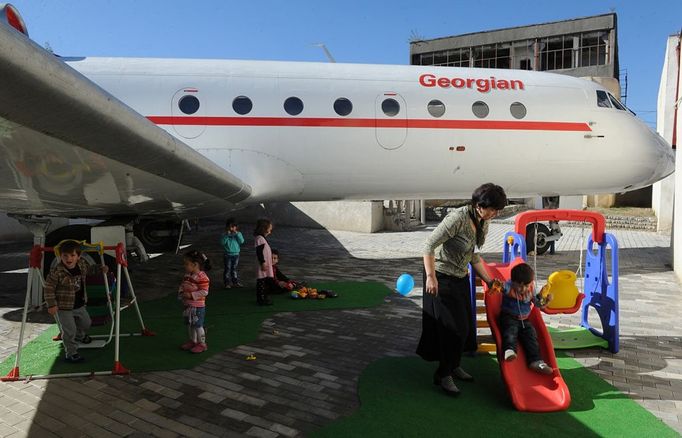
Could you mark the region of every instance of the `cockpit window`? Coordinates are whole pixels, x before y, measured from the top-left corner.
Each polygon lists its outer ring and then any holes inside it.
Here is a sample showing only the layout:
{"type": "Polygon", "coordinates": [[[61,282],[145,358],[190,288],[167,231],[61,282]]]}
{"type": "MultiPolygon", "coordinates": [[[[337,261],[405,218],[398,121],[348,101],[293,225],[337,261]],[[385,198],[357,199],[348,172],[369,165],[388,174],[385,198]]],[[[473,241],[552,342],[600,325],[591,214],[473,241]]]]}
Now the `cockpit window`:
{"type": "Polygon", "coordinates": [[[604,91],[602,90],[598,90],[596,91],[597,95],[597,101],[598,107],[611,108],[611,104],[609,100],[608,94],[604,91]]]}
{"type": "Polygon", "coordinates": [[[627,110],[613,95],[609,94],[608,95],[610,100],[613,106],[614,107],[620,110],[626,111],[627,110]]]}

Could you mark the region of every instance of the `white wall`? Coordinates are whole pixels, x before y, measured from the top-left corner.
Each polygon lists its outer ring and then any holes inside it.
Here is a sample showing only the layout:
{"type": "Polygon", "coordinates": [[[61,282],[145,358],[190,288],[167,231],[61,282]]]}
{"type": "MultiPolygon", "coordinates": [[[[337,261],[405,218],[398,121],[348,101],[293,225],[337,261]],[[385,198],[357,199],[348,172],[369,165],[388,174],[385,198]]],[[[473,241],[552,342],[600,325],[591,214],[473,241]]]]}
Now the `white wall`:
{"type": "MultiPolygon", "coordinates": [[[[671,143],[673,124],[676,124],[677,138],[677,143],[679,147],[682,136],[682,105],[678,105],[677,120],[674,120],[675,108],[675,88],[679,87],[682,91],[682,83],[676,82],[682,75],[678,74],[680,67],[680,61],[677,57],[676,47],[680,40],[680,35],[675,35],[668,38],[666,54],[666,59],[664,66],[659,95],[657,125],[661,134],[671,143]]],[[[682,231],[682,199],[676,195],[682,193],[682,172],[675,172],[672,179],[674,183],[674,200],[668,201],[674,205],[673,211],[672,246],[673,252],[673,267],[678,278],[682,279],[682,231]]],[[[676,153],[676,168],[682,165],[682,159],[679,153],[676,153]]],[[[659,189],[662,197],[663,190],[659,189]]]]}
{"type": "MultiPolygon", "coordinates": [[[[678,36],[672,36],[668,39],[659,88],[657,110],[657,132],[670,143],[672,143],[675,109],[675,98],[677,86],[679,63],[677,59],[676,48],[679,40],[678,36]]],[[[654,184],[652,188],[652,206],[657,218],[657,231],[668,232],[672,230],[673,222],[673,210],[675,191],[675,174],[654,184]]]]}

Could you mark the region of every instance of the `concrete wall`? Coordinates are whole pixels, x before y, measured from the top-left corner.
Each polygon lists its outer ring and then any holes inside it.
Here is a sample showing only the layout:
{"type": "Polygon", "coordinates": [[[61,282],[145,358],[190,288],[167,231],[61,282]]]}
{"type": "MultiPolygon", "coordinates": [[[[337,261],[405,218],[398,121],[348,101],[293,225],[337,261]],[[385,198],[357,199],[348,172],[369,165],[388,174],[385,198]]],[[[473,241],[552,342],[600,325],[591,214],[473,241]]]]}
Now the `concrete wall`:
{"type": "MultiPolygon", "coordinates": [[[[682,199],[678,199],[677,194],[682,194],[682,172],[675,172],[673,176],[674,182],[674,197],[672,238],[673,264],[674,270],[678,278],[682,281],[682,231],[682,199]]],[[[665,62],[662,76],[666,76],[665,85],[662,77],[661,88],[664,88],[666,96],[670,96],[670,90],[674,89],[668,83],[673,82],[682,92],[682,80],[676,81],[682,78],[682,74],[677,74],[681,66],[676,54],[676,47],[680,42],[680,35],[675,35],[668,38],[665,62]],[[669,68],[672,63],[674,68],[669,68]]],[[[672,138],[672,126],[676,123],[677,143],[682,135],[682,108],[678,108],[677,117],[675,121],[674,99],[661,99],[661,93],[659,93],[658,124],[664,123],[664,133],[670,132],[672,138]]],[[[676,168],[682,166],[682,159],[679,153],[676,153],[676,168]]],[[[673,90],[672,96],[676,96],[673,90]]]]}
{"type": "MultiPolygon", "coordinates": [[[[678,83],[679,61],[677,57],[676,48],[680,37],[672,36],[668,38],[658,95],[657,114],[657,132],[671,144],[675,122],[675,99],[678,83]]],[[[659,231],[671,231],[673,223],[673,207],[676,189],[675,174],[654,184],[652,191],[652,207],[657,217],[659,231]]],[[[677,133],[678,139],[680,135],[679,127],[677,133]]]]}
{"type": "Polygon", "coordinates": [[[257,219],[263,217],[269,218],[277,225],[281,225],[314,228],[321,228],[344,231],[353,231],[370,233],[382,230],[384,223],[382,201],[332,201],[328,202],[278,202],[268,203],[231,213],[240,223],[247,222],[253,222],[257,219]]]}

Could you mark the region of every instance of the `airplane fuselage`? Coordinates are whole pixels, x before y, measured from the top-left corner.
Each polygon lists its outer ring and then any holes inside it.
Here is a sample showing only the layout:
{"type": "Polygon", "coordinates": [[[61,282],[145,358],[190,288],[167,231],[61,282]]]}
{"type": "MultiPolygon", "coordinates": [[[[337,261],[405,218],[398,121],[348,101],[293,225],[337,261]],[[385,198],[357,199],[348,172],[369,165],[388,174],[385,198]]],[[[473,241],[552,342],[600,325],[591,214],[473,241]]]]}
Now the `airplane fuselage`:
{"type": "Polygon", "coordinates": [[[467,197],[479,183],[492,180],[506,188],[511,196],[584,194],[625,191],[649,185],[666,172],[666,154],[653,133],[630,112],[598,106],[596,90],[603,90],[598,84],[562,75],[512,70],[250,61],[87,58],[67,63],[138,112],[254,187],[251,201],[290,200],[437,198],[467,197]],[[184,113],[179,102],[188,95],[200,104],[194,113],[184,113]],[[237,99],[250,101],[251,110],[239,115],[232,104],[237,99]],[[334,105],[340,98],[353,107],[348,115],[337,114],[334,105]],[[436,101],[444,113],[437,117],[428,112],[431,101],[436,101]],[[509,108],[521,104],[526,111],[522,118],[515,117],[509,108]],[[289,115],[284,103],[293,98],[298,104],[289,115]],[[476,116],[473,107],[486,108],[489,114],[476,116]],[[388,100],[392,100],[388,115],[382,106],[388,100]]]}

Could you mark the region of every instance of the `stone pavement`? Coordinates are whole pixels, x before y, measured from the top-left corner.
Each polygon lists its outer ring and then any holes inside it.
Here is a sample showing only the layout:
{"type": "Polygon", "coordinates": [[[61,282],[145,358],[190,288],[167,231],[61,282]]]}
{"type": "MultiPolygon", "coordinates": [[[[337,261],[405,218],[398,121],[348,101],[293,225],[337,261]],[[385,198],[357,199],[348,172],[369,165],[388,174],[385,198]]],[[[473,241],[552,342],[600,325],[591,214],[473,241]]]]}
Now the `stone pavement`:
{"type": "MultiPolygon", "coordinates": [[[[373,309],[280,313],[263,323],[257,342],[220,352],[192,370],[140,373],[127,376],[0,383],[0,436],[132,436],[255,436],[259,437],[302,436],[358,409],[357,380],[368,363],[382,357],[413,355],[420,329],[420,288],[407,297],[392,294],[382,306],[373,309]],[[244,361],[249,352],[257,354],[257,361],[244,361]]],[[[617,355],[596,348],[571,352],[576,359],[682,433],[682,324],[677,316],[682,312],[682,288],[670,268],[669,235],[616,229],[615,234],[620,243],[621,350],[617,355]]],[[[412,273],[420,284],[421,246],[432,227],[413,232],[366,234],[293,228],[276,228],[270,242],[282,252],[282,268],[289,276],[311,280],[377,280],[391,286],[402,271],[412,273]]],[[[140,298],[149,300],[177,287],[181,266],[180,256],[166,253],[147,264],[130,268],[140,298]]],[[[5,358],[16,344],[16,329],[20,315],[15,309],[23,304],[24,274],[0,274],[3,318],[0,322],[0,358],[5,358]]],[[[577,269],[583,239],[588,234],[579,228],[565,228],[555,255],[537,256],[537,267],[541,281],[556,269],[577,269]]],[[[220,265],[219,226],[207,225],[188,237],[220,265]]],[[[0,272],[23,267],[27,259],[22,254],[28,245],[2,245],[0,260],[0,272]]],[[[499,261],[503,235],[512,226],[493,223],[483,254],[488,261],[499,261]]],[[[247,243],[242,254],[241,272],[243,280],[253,278],[254,249],[247,243]]],[[[545,317],[548,324],[560,328],[579,324],[577,315],[545,317]]],[[[45,317],[37,312],[29,325],[32,337],[45,327],[45,317]]],[[[210,272],[214,284],[220,284],[220,267],[210,272]]],[[[423,376],[425,385],[430,385],[430,376],[423,376]]],[[[216,289],[212,293],[230,293],[216,289]]]]}

